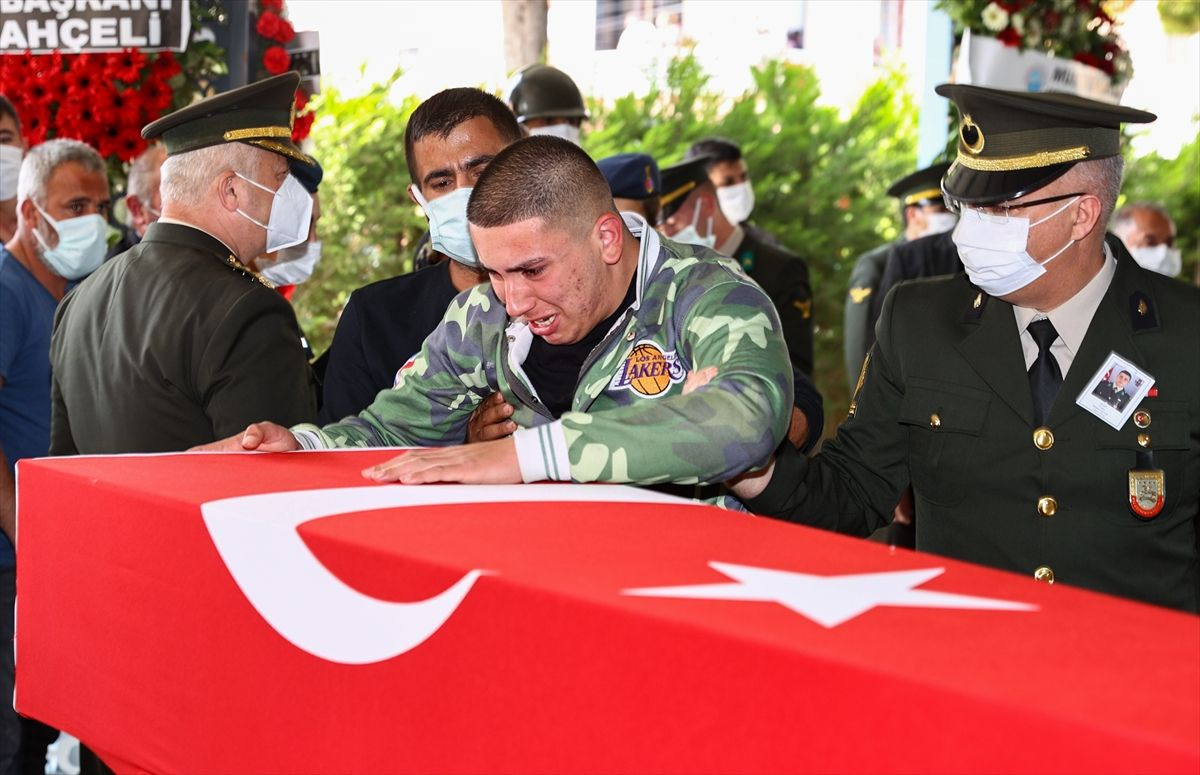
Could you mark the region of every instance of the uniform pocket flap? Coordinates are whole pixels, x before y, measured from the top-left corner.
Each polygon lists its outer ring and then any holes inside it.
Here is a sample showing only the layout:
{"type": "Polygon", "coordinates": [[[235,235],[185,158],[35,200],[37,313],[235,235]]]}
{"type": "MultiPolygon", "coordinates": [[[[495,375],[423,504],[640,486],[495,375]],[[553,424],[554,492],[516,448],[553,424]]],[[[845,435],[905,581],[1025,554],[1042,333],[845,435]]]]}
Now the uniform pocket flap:
{"type": "Polygon", "coordinates": [[[983,429],[991,396],[987,391],[920,378],[914,378],[909,381],[901,406],[899,419],[902,424],[921,426],[937,431],[979,435],[983,429]]]}
{"type": "Polygon", "coordinates": [[[1145,400],[1118,431],[1102,422],[1097,422],[1094,430],[1096,447],[1102,449],[1139,449],[1138,437],[1144,434],[1149,437],[1148,450],[1185,450],[1189,448],[1189,414],[1186,402],[1164,402],[1145,400]],[[1148,416],[1149,422],[1144,428],[1138,426],[1135,420],[1143,412],[1148,416]]]}

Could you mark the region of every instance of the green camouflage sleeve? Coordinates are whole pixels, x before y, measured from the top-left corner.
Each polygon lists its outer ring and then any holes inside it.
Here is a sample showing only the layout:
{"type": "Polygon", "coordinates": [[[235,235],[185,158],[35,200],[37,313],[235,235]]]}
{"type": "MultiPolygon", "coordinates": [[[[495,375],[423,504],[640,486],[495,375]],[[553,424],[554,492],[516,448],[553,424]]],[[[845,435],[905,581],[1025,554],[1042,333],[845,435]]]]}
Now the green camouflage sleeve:
{"type": "Polygon", "coordinates": [[[753,283],[733,279],[709,285],[698,283],[679,290],[676,302],[676,347],[693,370],[716,366],[719,373],[710,383],[684,396],[681,390],[661,398],[641,400],[628,405],[588,413],[568,412],[560,418],[571,478],[576,481],[635,482],[639,484],[717,482],[764,464],[787,430],[793,394],[792,369],[773,302],[753,283]]]}
{"type": "Polygon", "coordinates": [[[499,309],[499,325],[483,325],[485,320],[496,317],[498,304],[484,285],[458,296],[449,305],[441,323],[424,342],[420,352],[400,369],[394,388],[380,392],[371,405],[354,417],[322,427],[304,423],[291,429],[303,447],[311,449],[339,447],[401,446],[444,446],[464,442],[470,412],[495,388],[494,368],[487,365],[494,359],[497,344],[485,332],[503,329],[504,311],[499,309]]]}

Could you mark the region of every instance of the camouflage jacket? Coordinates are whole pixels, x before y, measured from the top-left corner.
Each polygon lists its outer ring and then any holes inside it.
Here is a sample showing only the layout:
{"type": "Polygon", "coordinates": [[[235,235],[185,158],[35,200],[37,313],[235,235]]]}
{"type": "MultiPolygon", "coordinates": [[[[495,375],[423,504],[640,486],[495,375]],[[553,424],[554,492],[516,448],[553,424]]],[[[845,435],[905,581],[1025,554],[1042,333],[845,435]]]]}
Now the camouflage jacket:
{"type": "Polygon", "coordinates": [[[792,400],[792,370],[775,308],[764,292],[744,275],[735,262],[709,250],[666,240],[636,217],[626,216],[626,224],[640,241],[635,300],[584,362],[571,409],[555,420],[541,403],[521,367],[533,338],[526,323],[511,320],[488,283],[464,292],[452,301],[441,324],[397,375],[396,384],[357,416],[320,428],[305,423],[292,429],[304,448],[383,446],[443,446],[463,443],[471,411],[497,389],[514,406],[515,440],[523,479],[620,482],[640,484],[718,482],[764,463],[786,432],[792,400]],[[711,383],[685,396],[681,389],[689,371],[716,365],[720,372],[711,383]]]}

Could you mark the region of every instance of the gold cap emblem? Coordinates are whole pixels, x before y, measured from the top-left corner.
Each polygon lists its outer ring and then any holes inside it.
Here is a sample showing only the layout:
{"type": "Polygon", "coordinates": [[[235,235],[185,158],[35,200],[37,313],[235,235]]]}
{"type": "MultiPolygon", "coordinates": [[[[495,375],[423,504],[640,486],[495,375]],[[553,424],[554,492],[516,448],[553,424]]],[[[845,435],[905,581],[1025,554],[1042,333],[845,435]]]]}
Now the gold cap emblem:
{"type": "Polygon", "coordinates": [[[964,148],[972,155],[977,155],[983,150],[985,143],[985,139],[981,129],[974,122],[970,114],[965,114],[962,119],[962,123],[960,129],[960,137],[964,148]]]}

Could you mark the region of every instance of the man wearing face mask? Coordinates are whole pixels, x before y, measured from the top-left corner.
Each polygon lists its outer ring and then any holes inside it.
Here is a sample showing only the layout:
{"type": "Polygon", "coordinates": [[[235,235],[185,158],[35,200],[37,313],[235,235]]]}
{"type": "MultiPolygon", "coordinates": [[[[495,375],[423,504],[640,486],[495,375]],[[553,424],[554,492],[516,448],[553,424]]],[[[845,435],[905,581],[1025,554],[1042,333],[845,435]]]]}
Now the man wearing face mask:
{"type": "Polygon", "coordinates": [[[872,308],[887,260],[893,246],[907,243],[928,235],[948,232],[956,224],[956,217],[945,208],[939,183],[950,164],[941,162],[912,173],[894,183],[887,191],[888,196],[897,198],[901,204],[901,216],[904,228],[898,239],[862,254],[856,261],[850,273],[844,311],[844,351],[846,376],[852,391],[867,353],[874,341],[874,318],[872,308]]]}
{"type": "Polygon", "coordinates": [[[0,93],[0,244],[5,243],[13,237],[17,225],[16,202],[17,184],[24,146],[21,134],[19,117],[14,105],[0,93]]]}
{"type": "Polygon", "coordinates": [[[51,449],[53,454],[175,451],[225,435],[266,413],[288,423],[313,419],[316,413],[314,386],[293,310],[267,280],[246,265],[253,257],[301,243],[309,236],[312,197],[289,172],[288,160],[311,162],[291,141],[291,109],[299,74],[289,73],[203,100],[151,123],[142,130],[146,140],[161,139],[168,156],[161,169],[162,215],[136,247],[109,261],[61,304],[51,345],[54,396],[51,449]]]}
{"type": "Polygon", "coordinates": [[[707,157],[705,169],[715,189],[722,211],[729,222],[738,225],[755,242],[778,248],[784,247],[776,236],[751,222],[750,217],[757,203],[748,167],[740,146],[727,138],[709,137],[695,142],[684,155],[685,160],[707,157]]]}
{"type": "Polygon", "coordinates": [[[1182,258],[1180,250],[1175,247],[1176,226],[1164,207],[1151,202],[1135,202],[1122,207],[1113,217],[1111,230],[1125,245],[1133,257],[1142,267],[1170,277],[1178,276],[1182,268],[1182,258]]]}
{"type": "Polygon", "coordinates": [[[272,253],[260,255],[250,262],[249,266],[275,285],[277,291],[290,302],[296,286],[308,282],[321,258],[321,243],[318,238],[317,225],[321,216],[319,186],[323,178],[323,169],[314,158],[311,164],[295,159],[289,159],[289,171],[311,196],[312,208],[305,241],[272,253]]]}
{"type": "Polygon", "coordinates": [[[961,213],[953,235],[967,275],[902,284],[888,296],[860,386],[837,436],[812,460],[780,454],[773,473],[736,485],[754,512],[863,536],[886,522],[901,489],[911,483],[916,500],[916,548],[1022,573],[1044,583],[1066,583],[1194,612],[1200,609],[1200,337],[1200,290],[1141,268],[1118,240],[1105,241],[1104,229],[1117,198],[1121,182],[1120,123],[1152,121],[1153,114],[1063,94],[1011,92],[966,85],[942,85],[936,91],[956,102],[960,115],[957,158],[942,182],[947,201],[961,213]],[[1115,360],[1154,386],[1118,423],[1095,406],[1091,391],[1115,360]]]}
{"type": "Polygon", "coordinates": [[[736,259],[746,273],[760,285],[771,298],[779,314],[792,363],[805,375],[811,376],[813,368],[812,294],[807,266],[801,258],[780,248],[766,244],[737,224],[729,220],[723,211],[707,170],[709,158],[700,156],[662,169],[662,216],[661,231],[676,241],[704,246],[736,259]]]}
{"type": "Polygon", "coordinates": [[[514,77],[509,96],[509,102],[521,126],[528,135],[547,135],[561,137],[579,146],[582,122],[587,119],[588,115],[581,92],[575,83],[566,73],[549,65],[534,64],[524,68],[514,77]]]}
{"type": "Polygon", "coordinates": [[[428,217],[435,263],[416,272],[373,283],[352,293],[340,317],[331,347],[324,379],[320,422],[328,423],[359,412],[369,405],[380,391],[393,386],[398,370],[419,351],[422,343],[442,319],[448,304],[456,295],[486,280],[467,229],[466,208],[475,182],[496,155],[522,135],[511,111],[497,98],[476,88],[451,88],[429,98],[413,112],[405,131],[405,155],[411,179],[410,197],[428,217]]]}
{"type": "Polygon", "coordinates": [[[157,220],[161,213],[161,198],[159,193],[160,169],[166,157],[165,149],[158,143],[153,143],[131,162],[128,174],[126,192],[123,201],[128,214],[126,224],[115,224],[121,233],[121,239],[110,247],[107,254],[109,258],[121,254],[138,243],[149,225],[157,220]]]}
{"type": "Polygon", "coordinates": [[[28,720],[19,723],[10,701],[13,688],[12,628],[15,560],[15,496],[14,467],[17,460],[48,455],[51,430],[51,365],[48,355],[55,309],[70,287],[93,271],[104,259],[109,192],[104,162],[95,150],[75,140],[52,140],[42,143],[28,153],[21,164],[17,189],[18,219],[16,232],[0,250],[0,531],[0,698],[0,772],[8,772],[23,726],[28,748],[44,729],[40,760],[44,763],[45,744],[57,737],[57,731],[28,720]]]}

